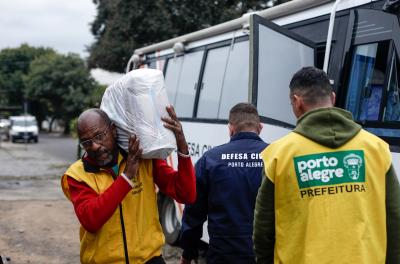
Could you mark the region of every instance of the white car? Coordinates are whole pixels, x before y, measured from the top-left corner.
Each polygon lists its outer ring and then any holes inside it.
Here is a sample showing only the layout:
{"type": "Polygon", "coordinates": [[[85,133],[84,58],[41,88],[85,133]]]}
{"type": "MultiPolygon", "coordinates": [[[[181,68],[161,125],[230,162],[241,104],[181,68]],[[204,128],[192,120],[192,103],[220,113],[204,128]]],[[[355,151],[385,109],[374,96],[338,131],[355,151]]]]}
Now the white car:
{"type": "Polygon", "coordinates": [[[9,136],[12,142],[16,142],[17,140],[21,140],[28,141],[33,140],[36,144],[38,141],[38,137],[39,131],[36,119],[34,116],[11,116],[10,119],[11,122],[11,126],[9,132],[9,136]]]}

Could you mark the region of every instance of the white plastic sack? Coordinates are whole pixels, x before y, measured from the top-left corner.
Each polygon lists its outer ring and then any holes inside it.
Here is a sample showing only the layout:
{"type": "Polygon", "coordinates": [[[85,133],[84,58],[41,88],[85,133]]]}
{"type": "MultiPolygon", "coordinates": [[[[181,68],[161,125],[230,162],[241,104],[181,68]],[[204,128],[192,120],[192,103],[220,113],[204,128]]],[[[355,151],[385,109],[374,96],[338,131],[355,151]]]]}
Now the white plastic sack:
{"type": "Polygon", "coordinates": [[[107,113],[110,118],[117,126],[117,137],[118,145],[128,152],[129,135],[135,134],[140,139],[140,146],[143,150],[142,157],[149,160],[153,158],[164,159],[176,148],[176,142],[175,137],[172,131],[164,127],[161,118],[163,116],[169,116],[165,107],[169,104],[164,82],[164,78],[161,71],[152,69],[137,69],[126,74],[112,85],[107,88],[103,96],[100,108],[107,113]]]}

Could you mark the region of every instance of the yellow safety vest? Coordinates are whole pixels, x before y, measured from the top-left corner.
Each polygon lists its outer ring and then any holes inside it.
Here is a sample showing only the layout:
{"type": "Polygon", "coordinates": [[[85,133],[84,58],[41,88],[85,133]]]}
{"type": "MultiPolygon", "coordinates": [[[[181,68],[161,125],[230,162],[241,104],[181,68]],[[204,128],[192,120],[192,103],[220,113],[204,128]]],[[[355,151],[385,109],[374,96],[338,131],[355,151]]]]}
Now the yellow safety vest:
{"type": "MultiPolygon", "coordinates": [[[[134,264],[144,263],[153,257],[161,255],[161,249],[165,241],[161,226],[159,220],[155,187],[153,180],[153,173],[152,160],[141,160],[140,163],[138,174],[133,180],[134,186],[122,201],[122,207],[124,223],[129,259],[129,263],[134,264]]],[[[81,250],[80,251],[81,263],[121,264],[125,263],[124,250],[124,245],[120,215],[120,210],[118,207],[113,215],[103,226],[97,233],[91,233],[87,231],[81,226],[80,231],[81,250]]],[[[108,172],[101,170],[97,173],[85,172],[81,159],[70,166],[62,178],[62,189],[69,200],[70,198],[67,180],[67,176],[71,177],[80,182],[84,182],[91,188],[99,194],[103,193],[114,181],[112,177],[108,172]]],[[[125,169],[125,161],[120,162],[120,173],[125,169]]],[[[119,163],[122,158],[119,154],[119,163]]]]}
{"type": "Polygon", "coordinates": [[[327,263],[372,264],[385,263],[386,245],[385,177],[391,163],[391,155],[387,144],[380,139],[362,129],[358,134],[347,143],[336,149],[332,149],[319,144],[299,134],[293,132],[272,144],[261,153],[265,166],[265,174],[275,185],[275,224],[276,240],[274,254],[275,263],[292,264],[322,264],[327,263]]]}

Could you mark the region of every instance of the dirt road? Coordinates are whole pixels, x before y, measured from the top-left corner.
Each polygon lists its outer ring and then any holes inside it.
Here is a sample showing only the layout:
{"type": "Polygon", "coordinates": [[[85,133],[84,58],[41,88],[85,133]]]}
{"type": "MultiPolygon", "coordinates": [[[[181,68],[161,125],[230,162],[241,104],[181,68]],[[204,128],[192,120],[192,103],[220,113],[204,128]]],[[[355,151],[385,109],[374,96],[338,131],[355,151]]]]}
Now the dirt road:
{"type": "MultiPolygon", "coordinates": [[[[78,234],[79,224],[74,215],[73,209],[68,201],[64,200],[39,200],[27,201],[22,200],[18,201],[1,201],[0,206],[1,215],[0,222],[0,253],[4,256],[10,257],[12,264],[16,263],[53,264],[75,264],[79,263],[79,236],[78,234]]],[[[181,250],[175,247],[165,246],[163,254],[168,264],[177,263],[180,255],[181,250]]]]}
{"type": "MultiPolygon", "coordinates": [[[[79,224],[75,216],[72,205],[64,197],[60,188],[59,179],[71,161],[47,152],[49,148],[42,148],[38,145],[33,144],[27,145],[2,142],[0,148],[0,255],[12,258],[10,264],[23,264],[27,263],[40,264],[79,264],[79,224]]],[[[169,264],[177,263],[182,250],[174,247],[165,246],[163,250],[164,257],[169,264]]],[[[57,138],[46,142],[46,144],[58,144],[57,138]]],[[[66,140],[65,144],[75,144],[73,140],[70,143],[66,140]]]]}
{"type": "Polygon", "coordinates": [[[19,201],[2,201],[0,204],[1,215],[0,222],[0,244],[1,254],[11,258],[11,263],[57,263],[74,264],[79,263],[79,238],[78,234],[79,224],[73,216],[74,212],[68,201],[62,200],[39,200],[27,201],[21,200],[19,201]]]}

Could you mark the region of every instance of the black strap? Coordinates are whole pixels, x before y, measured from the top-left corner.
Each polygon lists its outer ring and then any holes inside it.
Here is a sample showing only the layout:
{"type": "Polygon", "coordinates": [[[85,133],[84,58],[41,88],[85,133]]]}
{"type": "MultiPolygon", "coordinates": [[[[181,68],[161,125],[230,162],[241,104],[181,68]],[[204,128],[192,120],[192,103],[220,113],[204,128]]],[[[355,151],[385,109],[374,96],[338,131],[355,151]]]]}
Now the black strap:
{"type": "Polygon", "coordinates": [[[122,209],[122,204],[119,204],[120,218],[122,230],[123,240],[124,245],[125,261],[126,264],[129,264],[129,258],[127,244],[125,229],[123,216],[122,209]]]}

